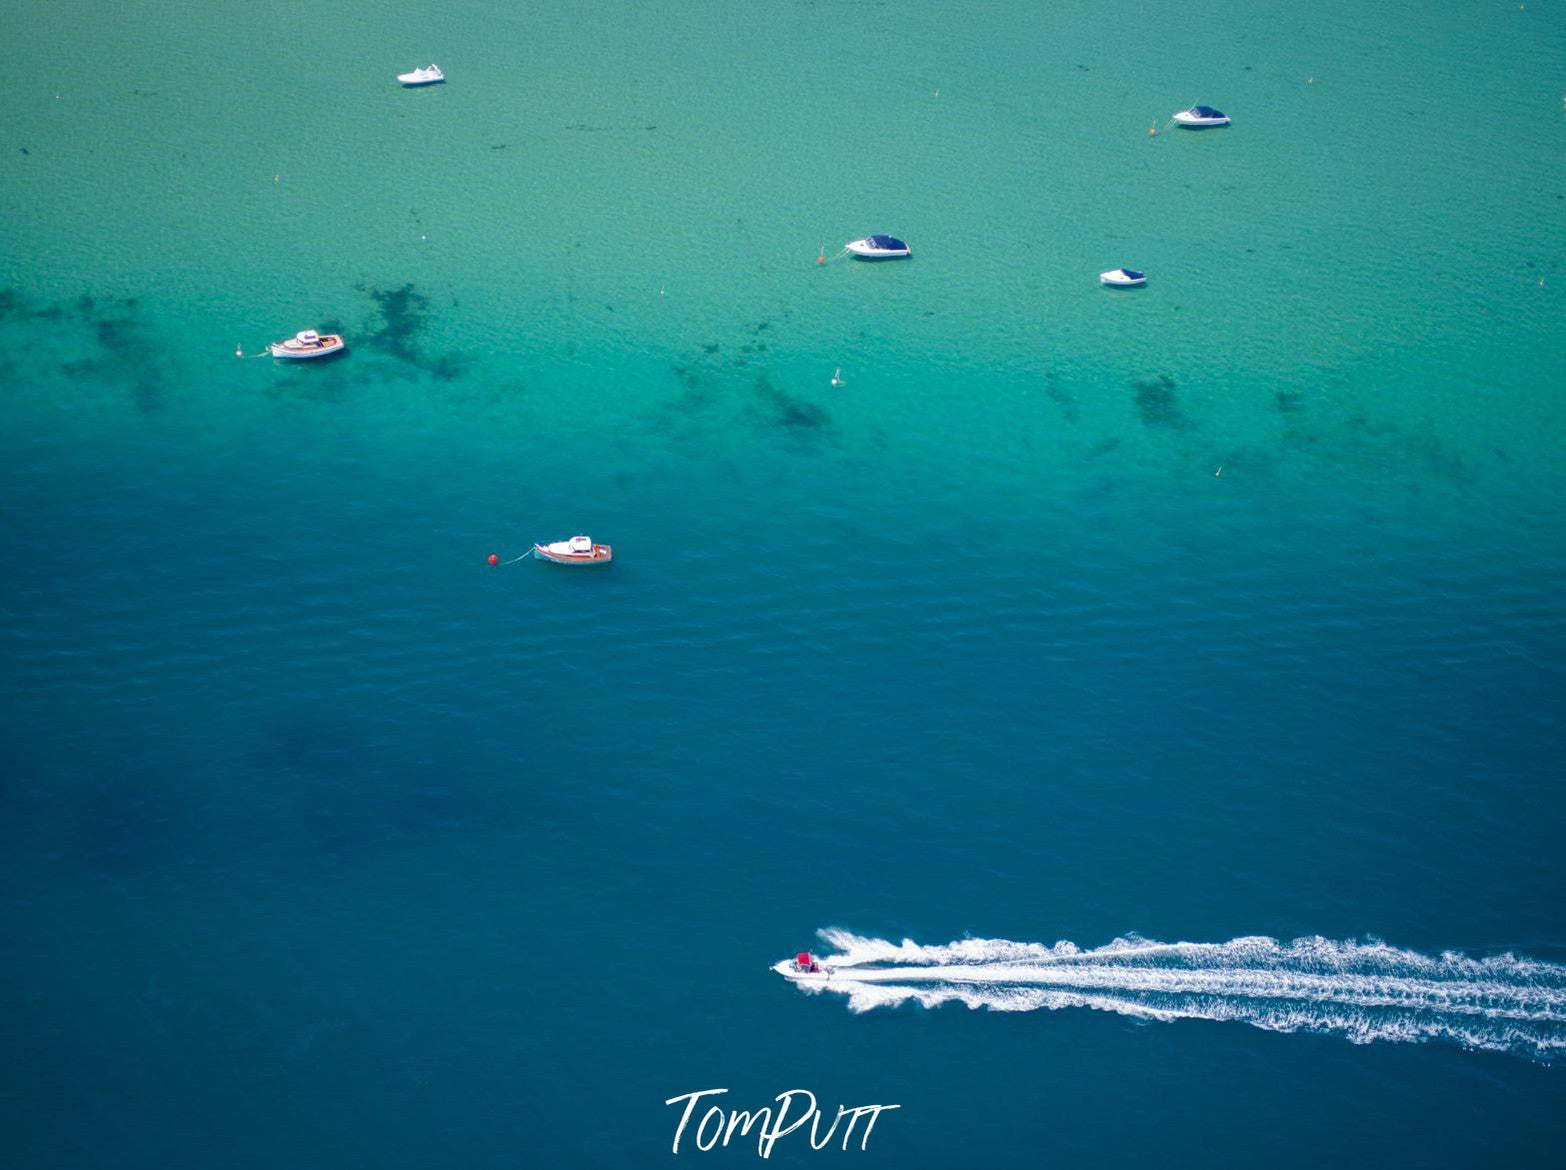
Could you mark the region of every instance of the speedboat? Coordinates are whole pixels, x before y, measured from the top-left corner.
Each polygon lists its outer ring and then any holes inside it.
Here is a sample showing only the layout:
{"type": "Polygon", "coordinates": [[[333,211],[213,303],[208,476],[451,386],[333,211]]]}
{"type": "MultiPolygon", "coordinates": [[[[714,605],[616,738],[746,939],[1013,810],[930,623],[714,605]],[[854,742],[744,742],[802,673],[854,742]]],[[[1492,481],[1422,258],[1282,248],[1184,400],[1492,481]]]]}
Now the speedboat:
{"type": "Polygon", "coordinates": [[[598,565],[610,563],[613,555],[612,547],[604,544],[596,544],[587,535],[579,535],[566,540],[532,546],[534,558],[561,564],[580,565],[598,565]]]}
{"type": "Polygon", "coordinates": [[[445,81],[444,74],[438,66],[433,63],[426,67],[416,69],[410,72],[398,75],[397,79],[403,86],[419,86],[437,83],[445,81]]]}
{"type": "Polygon", "coordinates": [[[1145,273],[1139,271],[1122,268],[1118,268],[1099,274],[1100,283],[1106,286],[1120,288],[1130,288],[1143,286],[1148,282],[1145,273]]]}
{"type": "Polygon", "coordinates": [[[796,983],[825,983],[830,977],[830,971],[826,970],[809,952],[799,952],[795,958],[784,960],[774,965],[773,970],[796,983]]]}
{"type": "Polygon", "coordinates": [[[1230,118],[1217,109],[1203,105],[1197,105],[1174,114],[1172,118],[1176,125],[1188,128],[1208,128],[1230,125],[1230,118]]]}
{"type": "Polygon", "coordinates": [[[269,350],[275,358],[291,360],[302,360],[320,358],[341,352],[345,349],[345,341],[340,334],[321,334],[312,329],[298,332],[294,337],[269,345],[269,350]]]}
{"type": "Polygon", "coordinates": [[[877,234],[845,244],[845,250],[854,256],[863,259],[876,260],[907,257],[911,255],[911,251],[907,244],[899,239],[886,235],[877,234]]]}

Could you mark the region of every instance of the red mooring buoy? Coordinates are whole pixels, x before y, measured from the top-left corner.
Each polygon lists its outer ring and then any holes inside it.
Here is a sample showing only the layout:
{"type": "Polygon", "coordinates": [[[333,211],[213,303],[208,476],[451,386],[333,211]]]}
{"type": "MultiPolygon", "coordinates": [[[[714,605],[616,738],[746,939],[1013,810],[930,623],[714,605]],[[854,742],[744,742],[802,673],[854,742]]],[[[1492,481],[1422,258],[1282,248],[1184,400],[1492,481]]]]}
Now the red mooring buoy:
{"type": "Polygon", "coordinates": [[[492,567],[498,564],[498,554],[490,554],[488,558],[488,562],[492,567]]]}

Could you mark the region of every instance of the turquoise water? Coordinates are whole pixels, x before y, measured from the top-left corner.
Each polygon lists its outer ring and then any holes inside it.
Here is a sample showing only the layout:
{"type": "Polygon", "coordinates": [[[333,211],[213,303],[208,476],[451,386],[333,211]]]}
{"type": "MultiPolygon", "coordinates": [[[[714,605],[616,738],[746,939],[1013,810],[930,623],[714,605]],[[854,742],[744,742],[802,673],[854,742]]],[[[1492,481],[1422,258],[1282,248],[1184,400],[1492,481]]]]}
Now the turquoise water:
{"type": "MultiPolygon", "coordinates": [[[[772,1162],[923,1166],[1105,1161],[1550,1165],[1562,1134],[1563,867],[1560,378],[1566,286],[1562,6],[1208,5],[1208,23],[1136,4],[463,7],[151,6],[130,14],[79,3],[0,15],[14,76],[0,148],[4,600],[0,642],[0,924],[9,940],[0,1117],[19,1166],[643,1165],[671,1157],[676,1094],[727,1086],[734,1109],[804,1086],[826,1104],[901,1103],[851,1155],[781,1139],[772,1162]],[[803,995],[766,968],[809,946],[854,963],[994,963],[980,989],[914,971],[917,994],[803,995]],[[484,563],[583,529],[617,549],[606,573],[484,563]],[[317,369],[235,357],[296,329],[337,324],[352,352],[317,369]],[[913,260],[876,266],[816,257],[873,230],[908,239],[913,260]],[[1195,100],[1232,114],[1228,131],[1146,133],[1195,100]],[[1109,293],[1095,274],[1125,264],[1150,272],[1145,291],[1109,293]],[[404,92],[391,76],[434,59],[450,83],[404,92]],[[1137,938],[1204,945],[1148,959],[1137,938]]],[[[724,1150],[677,1157],[748,1163],[754,1144],[724,1150]]]]}

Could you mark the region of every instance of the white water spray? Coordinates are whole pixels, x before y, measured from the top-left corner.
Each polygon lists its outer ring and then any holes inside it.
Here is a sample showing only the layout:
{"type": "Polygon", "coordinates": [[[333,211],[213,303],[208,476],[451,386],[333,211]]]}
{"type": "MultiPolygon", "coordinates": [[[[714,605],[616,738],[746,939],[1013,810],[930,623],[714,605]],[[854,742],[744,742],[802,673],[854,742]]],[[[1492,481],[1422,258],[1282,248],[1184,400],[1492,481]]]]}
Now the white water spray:
{"type": "Polygon", "coordinates": [[[1283,943],[1268,937],[1245,937],[1218,944],[1163,943],[1130,936],[1088,951],[1064,941],[1052,945],[969,938],[938,947],[869,938],[834,929],[819,934],[837,952],[820,960],[831,975],[825,982],[800,984],[809,993],[842,993],[855,1013],[911,1001],[930,1008],[950,1001],[1001,1012],[1086,1007],[1147,1019],[1239,1020],[1264,1029],[1337,1034],[1353,1042],[1441,1040],[1474,1049],[1509,1051],[1551,1064],[1566,1057],[1566,966],[1503,954],[1479,959],[1449,951],[1435,957],[1373,941],[1334,941],[1314,936],[1283,943]]]}

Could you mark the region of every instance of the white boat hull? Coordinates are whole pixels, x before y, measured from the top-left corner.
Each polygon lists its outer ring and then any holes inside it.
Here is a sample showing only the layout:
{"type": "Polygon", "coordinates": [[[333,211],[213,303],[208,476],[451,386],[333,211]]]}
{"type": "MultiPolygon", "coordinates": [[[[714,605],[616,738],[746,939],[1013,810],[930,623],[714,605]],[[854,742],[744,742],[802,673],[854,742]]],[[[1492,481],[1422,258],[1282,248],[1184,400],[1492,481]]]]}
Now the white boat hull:
{"type": "Polygon", "coordinates": [[[601,544],[593,544],[587,549],[574,549],[569,541],[560,541],[547,544],[535,544],[533,550],[534,559],[546,560],[553,563],[571,565],[603,565],[611,563],[613,558],[612,546],[601,544]]]}
{"type": "Polygon", "coordinates": [[[1197,129],[1212,128],[1230,125],[1230,119],[1226,116],[1219,118],[1206,118],[1193,116],[1183,113],[1173,114],[1173,120],[1178,127],[1197,129]]]}
{"type": "Polygon", "coordinates": [[[1121,288],[1132,288],[1145,286],[1148,278],[1144,275],[1135,278],[1127,276],[1122,270],[1117,270],[1100,274],[1100,283],[1108,287],[1121,288]]]}
{"type": "Polygon", "coordinates": [[[790,959],[781,961],[773,966],[772,970],[793,982],[806,985],[826,983],[830,978],[831,974],[830,970],[802,971],[797,968],[794,961],[790,959]]]}
{"type": "Polygon", "coordinates": [[[892,250],[878,248],[856,241],[845,245],[846,250],[852,255],[861,259],[878,260],[910,257],[911,249],[892,250]]]}
{"type": "Polygon", "coordinates": [[[291,345],[286,342],[273,343],[268,348],[274,358],[291,361],[312,360],[328,357],[345,351],[346,347],[342,337],[322,337],[322,344],[313,346],[291,345]]]}
{"type": "Polygon", "coordinates": [[[439,69],[433,67],[429,69],[421,69],[396,76],[398,82],[406,87],[415,87],[440,83],[445,80],[444,75],[439,69]]]}

